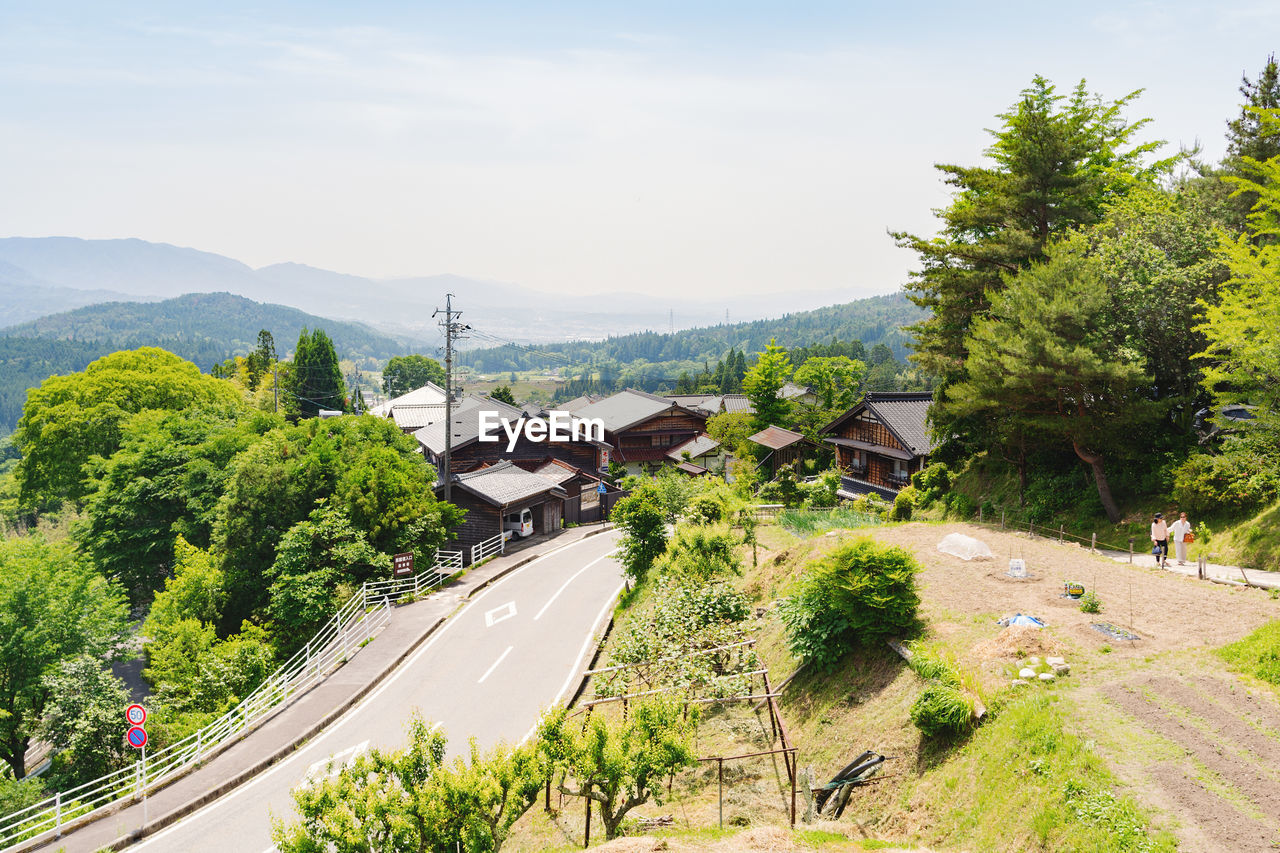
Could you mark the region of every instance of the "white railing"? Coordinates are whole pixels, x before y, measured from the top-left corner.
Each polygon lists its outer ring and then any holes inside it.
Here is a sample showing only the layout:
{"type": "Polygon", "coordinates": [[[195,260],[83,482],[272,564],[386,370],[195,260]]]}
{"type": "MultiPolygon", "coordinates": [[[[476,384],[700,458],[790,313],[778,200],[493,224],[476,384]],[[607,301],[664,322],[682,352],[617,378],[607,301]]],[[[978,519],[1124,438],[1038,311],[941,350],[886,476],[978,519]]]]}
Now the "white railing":
{"type": "Polygon", "coordinates": [[[110,774],[58,793],[27,808],[0,817],[0,847],[6,848],[48,833],[61,837],[64,826],[124,798],[140,799],[148,790],[168,781],[220,748],[224,743],[252,728],[288,698],[302,692],[323,678],[334,666],[351,658],[390,617],[391,602],[434,588],[462,567],[462,551],[438,551],[432,569],[412,577],[365,583],[312,638],[235,707],[195,733],[110,774]]]}
{"type": "Polygon", "coordinates": [[[504,552],[505,544],[505,536],[501,533],[472,547],[471,552],[471,565],[474,565],[491,556],[504,552]]]}

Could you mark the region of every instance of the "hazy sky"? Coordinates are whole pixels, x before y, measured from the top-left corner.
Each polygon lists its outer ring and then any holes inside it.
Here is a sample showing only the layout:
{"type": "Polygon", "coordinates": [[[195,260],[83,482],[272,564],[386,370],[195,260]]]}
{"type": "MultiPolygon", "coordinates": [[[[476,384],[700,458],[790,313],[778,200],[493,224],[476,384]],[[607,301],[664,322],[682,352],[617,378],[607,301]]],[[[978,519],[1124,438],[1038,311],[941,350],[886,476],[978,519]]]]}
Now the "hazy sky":
{"type": "Polygon", "coordinates": [[[1280,43],[1280,2],[1007,4],[806,2],[339,2],[250,3],[0,2],[0,236],[136,237],[223,253],[257,267],[286,260],[373,277],[454,273],[559,291],[630,290],[696,297],[801,289],[838,290],[846,298],[896,291],[915,260],[887,237],[887,228],[933,232],[932,210],[948,200],[933,162],[978,163],[994,118],[1038,72],[1067,90],[1082,77],[1106,98],[1146,88],[1131,115],[1152,117],[1148,136],[1222,155],[1224,123],[1238,111],[1240,76],[1257,72],[1280,43]]]}

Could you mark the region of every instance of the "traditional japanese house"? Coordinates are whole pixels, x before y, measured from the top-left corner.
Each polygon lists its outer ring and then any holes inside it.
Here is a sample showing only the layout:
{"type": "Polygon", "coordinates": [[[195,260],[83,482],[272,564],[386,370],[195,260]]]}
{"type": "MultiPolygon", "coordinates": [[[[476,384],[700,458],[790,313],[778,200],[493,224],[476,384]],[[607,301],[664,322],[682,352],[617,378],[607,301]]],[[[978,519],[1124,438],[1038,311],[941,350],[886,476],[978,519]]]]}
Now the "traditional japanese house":
{"type": "Polygon", "coordinates": [[[935,445],[929,434],[927,415],[933,394],[925,392],[869,392],[860,403],[821,429],[825,441],[835,446],[837,464],[844,472],[841,489],[842,496],[851,497],[866,493],[875,493],[891,499],[908,484],[910,475],[924,467],[935,445]]]}
{"type": "Polygon", "coordinates": [[[451,492],[452,503],[468,511],[463,521],[453,532],[454,538],[445,548],[462,550],[465,563],[470,563],[472,546],[490,540],[502,532],[504,519],[520,518],[523,510],[530,510],[534,535],[561,530],[566,493],[556,482],[521,468],[507,460],[469,472],[454,475],[451,492]]]}
{"type": "MultiPolygon", "coordinates": [[[[514,448],[510,446],[508,435],[502,423],[514,429],[527,417],[523,410],[487,397],[471,395],[456,404],[452,417],[451,468],[454,473],[476,469],[484,463],[495,463],[502,460],[540,462],[548,457],[562,460],[575,467],[586,470],[596,470],[604,465],[609,445],[603,442],[583,439],[531,441],[520,429],[514,448]],[[488,413],[493,435],[497,435],[498,441],[481,441],[481,413],[488,413]]],[[[413,433],[428,460],[442,470],[445,445],[445,423],[441,419],[413,433]]]]}
{"type": "MultiPolygon", "coordinates": [[[[598,419],[603,423],[606,441],[611,447],[611,460],[624,466],[629,474],[651,473],[664,465],[675,464],[684,459],[677,450],[704,435],[707,416],[704,412],[678,405],[663,397],[632,389],[628,389],[577,410],[574,415],[585,420],[598,419]]],[[[689,452],[700,449],[700,445],[694,445],[689,452]]]]}

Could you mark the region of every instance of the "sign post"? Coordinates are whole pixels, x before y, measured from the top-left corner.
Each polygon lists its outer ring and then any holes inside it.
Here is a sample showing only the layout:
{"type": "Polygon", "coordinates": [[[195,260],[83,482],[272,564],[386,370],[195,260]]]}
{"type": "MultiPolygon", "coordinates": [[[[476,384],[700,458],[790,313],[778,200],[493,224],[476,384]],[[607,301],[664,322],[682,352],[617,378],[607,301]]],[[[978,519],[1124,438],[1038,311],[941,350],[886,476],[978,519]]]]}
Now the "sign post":
{"type": "Polygon", "coordinates": [[[414,555],[411,553],[401,553],[393,556],[393,571],[394,577],[398,578],[410,576],[414,573],[414,555]]]}
{"type": "Polygon", "coordinates": [[[599,496],[601,520],[602,529],[606,522],[606,502],[605,498],[608,490],[604,481],[600,479],[596,491],[599,496]]]}
{"type": "Polygon", "coordinates": [[[126,720],[130,727],[126,733],[126,739],[130,746],[141,750],[141,758],[139,772],[139,786],[143,809],[143,827],[148,823],[147,800],[146,744],[148,740],[147,732],[142,726],[146,719],[147,713],[145,707],[135,703],[127,707],[125,714],[126,720]]]}

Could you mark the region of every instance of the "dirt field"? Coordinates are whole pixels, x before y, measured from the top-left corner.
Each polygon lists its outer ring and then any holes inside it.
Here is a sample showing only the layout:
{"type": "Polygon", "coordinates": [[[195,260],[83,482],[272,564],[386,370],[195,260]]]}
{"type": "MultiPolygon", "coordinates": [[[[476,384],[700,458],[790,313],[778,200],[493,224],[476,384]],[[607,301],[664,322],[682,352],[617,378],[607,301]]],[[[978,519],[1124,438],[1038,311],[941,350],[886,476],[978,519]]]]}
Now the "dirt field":
{"type": "Polygon", "coordinates": [[[875,530],[875,538],[912,549],[925,567],[921,582],[924,614],[938,629],[982,637],[984,623],[990,636],[973,644],[967,658],[991,680],[1007,676],[1009,663],[1024,655],[1062,654],[1074,665],[1069,685],[1083,711],[1081,725],[1097,735],[1100,749],[1135,796],[1169,816],[1182,851],[1262,851],[1280,847],[1280,705],[1273,691],[1248,686],[1205,651],[1235,641],[1262,624],[1280,617],[1280,603],[1261,591],[1215,585],[1155,569],[1149,557],[1134,557],[1140,566],[1121,565],[1072,546],[963,525],[914,524],[875,530]],[[961,532],[985,541],[996,555],[995,561],[967,562],[938,552],[935,545],[949,532],[961,532]],[[1078,602],[1061,596],[1064,581],[1079,581],[1102,597],[1104,612],[1094,615],[1080,612],[1078,602]],[[999,629],[987,620],[1019,612],[1045,619],[1049,629],[999,629]],[[1102,620],[1127,629],[1141,639],[1118,642],[1091,627],[1102,620]],[[1025,558],[1031,579],[1019,580],[1006,576],[1010,556],[1025,558]]]}

